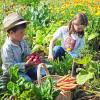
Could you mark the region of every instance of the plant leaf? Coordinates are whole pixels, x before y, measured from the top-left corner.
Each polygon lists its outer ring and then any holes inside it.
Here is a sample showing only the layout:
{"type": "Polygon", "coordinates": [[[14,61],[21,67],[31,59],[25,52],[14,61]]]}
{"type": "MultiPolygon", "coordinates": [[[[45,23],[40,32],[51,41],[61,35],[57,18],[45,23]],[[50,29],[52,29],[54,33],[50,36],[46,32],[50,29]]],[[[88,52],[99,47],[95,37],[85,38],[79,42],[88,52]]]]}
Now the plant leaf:
{"type": "Polygon", "coordinates": [[[74,61],[75,62],[78,64],[87,64],[91,61],[92,57],[91,55],[87,55],[82,58],[75,58],[74,61]]]}
{"type": "Polygon", "coordinates": [[[17,65],[12,66],[9,70],[9,73],[11,77],[11,80],[16,81],[19,77],[19,71],[18,73],[19,69],[19,66],[17,65]]]}
{"type": "Polygon", "coordinates": [[[95,38],[100,34],[97,33],[93,33],[89,35],[88,38],[89,41],[95,38]]]}
{"type": "Polygon", "coordinates": [[[92,72],[81,71],[78,75],[77,74],[76,80],[79,85],[81,85],[88,81],[88,80],[93,78],[94,73],[92,72]]]}
{"type": "Polygon", "coordinates": [[[20,91],[20,90],[17,84],[16,84],[11,81],[7,84],[7,89],[14,95],[18,93],[19,95],[20,91]]]}

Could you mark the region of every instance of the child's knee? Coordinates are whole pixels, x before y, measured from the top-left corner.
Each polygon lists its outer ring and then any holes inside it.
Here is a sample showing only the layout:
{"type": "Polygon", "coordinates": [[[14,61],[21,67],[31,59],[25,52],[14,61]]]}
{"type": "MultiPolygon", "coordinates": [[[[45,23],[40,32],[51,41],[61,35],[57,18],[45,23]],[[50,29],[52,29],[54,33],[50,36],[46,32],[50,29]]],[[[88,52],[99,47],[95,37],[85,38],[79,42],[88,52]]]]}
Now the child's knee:
{"type": "Polygon", "coordinates": [[[32,80],[27,74],[20,72],[20,76],[24,78],[26,80],[30,82],[32,82],[32,80]]]}
{"type": "Polygon", "coordinates": [[[60,56],[64,56],[65,54],[65,53],[64,49],[60,46],[55,46],[53,50],[53,53],[54,57],[58,56],[56,57],[60,56]]]}

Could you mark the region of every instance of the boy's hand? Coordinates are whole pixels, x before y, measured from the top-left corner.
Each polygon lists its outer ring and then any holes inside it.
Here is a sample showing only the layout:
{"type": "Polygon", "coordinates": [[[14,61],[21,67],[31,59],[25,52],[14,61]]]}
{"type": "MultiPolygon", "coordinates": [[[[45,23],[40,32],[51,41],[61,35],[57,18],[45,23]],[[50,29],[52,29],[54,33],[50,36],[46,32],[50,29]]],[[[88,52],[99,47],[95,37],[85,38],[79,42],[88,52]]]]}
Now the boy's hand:
{"type": "Polygon", "coordinates": [[[27,70],[31,68],[36,66],[36,63],[35,65],[33,60],[32,62],[32,58],[31,58],[27,60],[25,64],[25,69],[27,70]]]}
{"type": "Polygon", "coordinates": [[[26,61],[30,59],[30,55],[28,55],[25,59],[26,61]]]}
{"type": "Polygon", "coordinates": [[[33,65],[37,65],[41,63],[41,60],[38,54],[34,53],[32,53],[32,54],[26,57],[26,64],[33,65]]]}
{"type": "Polygon", "coordinates": [[[26,61],[25,65],[28,66],[33,66],[34,65],[34,61],[33,63],[32,58],[30,58],[30,59],[26,61]]]}
{"type": "Polygon", "coordinates": [[[26,64],[33,65],[34,65],[34,61],[32,61],[32,58],[29,58],[26,63],[26,64]]]}

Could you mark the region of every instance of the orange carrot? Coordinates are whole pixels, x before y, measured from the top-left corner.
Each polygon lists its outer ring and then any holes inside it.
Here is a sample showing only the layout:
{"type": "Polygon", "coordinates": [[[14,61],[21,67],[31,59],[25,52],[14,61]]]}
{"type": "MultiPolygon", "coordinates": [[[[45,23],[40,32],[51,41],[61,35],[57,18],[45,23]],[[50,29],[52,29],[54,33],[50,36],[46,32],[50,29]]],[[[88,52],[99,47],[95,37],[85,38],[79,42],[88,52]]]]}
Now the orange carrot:
{"type": "Polygon", "coordinates": [[[74,84],[76,81],[77,80],[74,80],[67,82],[71,84],[72,82],[74,84]]]}
{"type": "Polygon", "coordinates": [[[57,83],[57,86],[61,86],[65,84],[69,84],[69,82],[65,82],[61,81],[63,82],[57,83]]]}
{"type": "Polygon", "coordinates": [[[77,86],[75,85],[69,87],[63,86],[60,87],[60,88],[66,91],[73,89],[77,86]]]}
{"type": "Polygon", "coordinates": [[[75,78],[71,77],[67,77],[69,78],[64,79],[64,82],[67,82],[75,80],[75,78]]]}
{"type": "Polygon", "coordinates": [[[76,80],[72,80],[70,81],[62,81],[57,83],[57,86],[60,86],[66,84],[72,84],[73,83],[74,85],[75,81],[76,80]]]}
{"type": "Polygon", "coordinates": [[[66,75],[64,76],[57,81],[57,83],[62,81],[68,77],[70,75],[66,75]]]}
{"type": "Polygon", "coordinates": [[[62,86],[69,87],[77,86],[79,84],[65,84],[62,86]]]}

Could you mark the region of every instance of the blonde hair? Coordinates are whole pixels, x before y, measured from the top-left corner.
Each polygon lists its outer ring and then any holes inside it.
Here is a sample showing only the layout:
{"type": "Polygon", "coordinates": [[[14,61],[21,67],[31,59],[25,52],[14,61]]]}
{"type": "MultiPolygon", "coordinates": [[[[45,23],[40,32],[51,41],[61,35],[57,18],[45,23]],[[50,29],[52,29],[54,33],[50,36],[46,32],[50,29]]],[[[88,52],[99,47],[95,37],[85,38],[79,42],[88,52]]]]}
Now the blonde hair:
{"type": "MultiPolygon", "coordinates": [[[[77,19],[79,19],[80,26],[81,25],[88,26],[88,20],[87,16],[83,13],[79,13],[75,16],[74,17],[71,21],[70,21],[68,25],[69,29],[69,34],[72,34],[74,32],[72,28],[72,22],[77,19]]],[[[82,34],[77,34],[81,37],[85,36],[84,35],[84,30],[80,33],[82,34]]]]}

